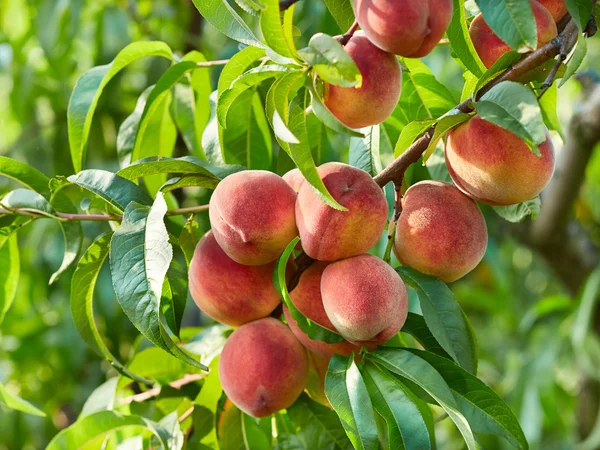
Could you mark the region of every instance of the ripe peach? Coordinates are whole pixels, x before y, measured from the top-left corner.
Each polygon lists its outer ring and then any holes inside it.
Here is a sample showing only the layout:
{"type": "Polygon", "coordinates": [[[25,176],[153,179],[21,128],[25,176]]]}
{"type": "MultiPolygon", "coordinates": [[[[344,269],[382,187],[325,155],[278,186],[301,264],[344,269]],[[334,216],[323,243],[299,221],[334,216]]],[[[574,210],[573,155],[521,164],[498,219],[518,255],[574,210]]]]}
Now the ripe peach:
{"type": "MultiPolygon", "coordinates": [[[[322,274],[328,264],[324,262],[315,262],[301,275],[298,284],[290,294],[291,299],[295,306],[309,319],[318,324],[331,330],[336,331],[328,317],[323,306],[323,301],[321,295],[321,282],[322,274]]],[[[298,326],[296,322],[292,317],[287,307],[284,306],[284,313],[287,323],[294,334],[303,345],[311,351],[330,358],[334,354],[338,354],[346,356],[360,351],[360,348],[348,342],[344,342],[333,344],[329,344],[325,342],[311,339],[298,326]]]]}
{"type": "MultiPolygon", "coordinates": [[[[500,39],[490,28],[483,18],[482,14],[478,14],[472,22],[469,29],[469,33],[474,45],[476,51],[484,64],[487,68],[491,67],[501,56],[511,50],[510,46],[500,39]]],[[[531,0],[531,5],[537,26],[538,48],[545,44],[557,36],[557,29],[555,21],[549,11],[541,5],[535,0],[531,0]]]]}
{"type": "Polygon", "coordinates": [[[192,297],[200,309],[210,317],[219,322],[227,325],[236,327],[248,322],[268,316],[281,302],[272,282],[272,276],[275,262],[259,266],[245,266],[234,261],[223,251],[216,241],[213,233],[209,232],[202,237],[195,250],[189,269],[189,287],[192,297]]]}
{"type": "Polygon", "coordinates": [[[569,12],[566,5],[565,0],[536,0],[549,11],[557,23],[569,12]]]}
{"type": "Polygon", "coordinates": [[[286,325],[273,318],[265,318],[241,326],[228,338],[219,360],[219,375],[224,392],[233,403],[244,412],[255,417],[264,417],[292,405],[302,392],[306,384],[308,375],[308,359],[306,351],[286,325]]]}
{"type": "Polygon", "coordinates": [[[305,178],[302,174],[298,168],[296,168],[289,171],[282,176],[283,180],[287,182],[294,191],[299,192],[300,189],[305,180],[305,178]]]}
{"type": "Polygon", "coordinates": [[[349,211],[340,211],[332,208],[324,203],[308,183],[304,184],[300,190],[296,204],[296,219],[303,249],[310,257],[322,261],[333,261],[361,254],[373,247],[377,242],[386,225],[388,214],[387,202],[383,191],[366,172],[345,164],[332,162],[319,167],[318,172],[324,184],[334,199],[349,211]]]}
{"type": "Polygon", "coordinates": [[[385,51],[406,57],[416,58],[426,56],[437,44],[443,36],[451,21],[453,10],[453,0],[354,0],[357,21],[369,39],[377,46],[385,51]]]}
{"type": "Polygon", "coordinates": [[[324,270],[321,282],[321,290],[324,308],[331,322],[343,337],[351,342],[361,345],[382,344],[398,333],[406,321],[408,310],[408,300],[406,288],[399,275],[387,263],[372,255],[365,254],[329,264],[324,270]]]}
{"type": "Polygon", "coordinates": [[[485,220],[476,203],[450,184],[434,181],[422,181],[410,187],[403,198],[403,209],[397,224],[394,248],[395,253],[401,263],[409,266],[425,274],[434,276],[446,282],[452,282],[462,277],[476,267],[484,256],[488,238],[485,220]]]}
{"type": "Polygon", "coordinates": [[[446,144],[446,162],[451,177],[458,188],[475,200],[493,205],[511,205],[535,198],[545,187],[552,177],[555,166],[555,160],[553,144],[548,134],[545,142],[539,145],[541,157],[536,156],[518,136],[507,130],[476,116],[455,128],[449,135],[446,144]]]}
{"type": "Polygon", "coordinates": [[[342,123],[351,128],[361,128],[382,123],[392,114],[400,97],[402,82],[402,76],[399,62],[395,56],[380,49],[371,43],[364,33],[359,31],[354,34],[345,47],[346,52],[352,57],[362,75],[362,85],[358,87],[343,87],[324,83],[324,103],[327,107],[342,123]]]}
{"type": "Polygon", "coordinates": [[[250,265],[263,265],[276,260],[291,240],[297,236],[294,211],[296,198],[294,190],[278,175],[265,171],[249,170],[232,174],[219,183],[210,200],[209,213],[212,229],[217,241],[229,257],[241,264],[250,265]]]}

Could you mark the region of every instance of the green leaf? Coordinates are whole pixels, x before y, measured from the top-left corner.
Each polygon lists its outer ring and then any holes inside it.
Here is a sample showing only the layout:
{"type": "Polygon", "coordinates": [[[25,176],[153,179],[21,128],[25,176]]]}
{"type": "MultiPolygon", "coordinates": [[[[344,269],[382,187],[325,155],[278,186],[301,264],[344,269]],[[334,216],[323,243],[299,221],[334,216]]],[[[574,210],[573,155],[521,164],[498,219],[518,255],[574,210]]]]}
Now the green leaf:
{"type": "Polygon", "coordinates": [[[247,47],[234,55],[224,67],[219,77],[218,86],[218,96],[220,96],[225,90],[230,88],[233,82],[243,74],[247,69],[250,66],[259,59],[265,56],[265,51],[262,49],[254,47],[247,47]]]}
{"type": "Polygon", "coordinates": [[[267,45],[275,52],[282,56],[293,59],[297,58],[296,52],[292,42],[290,47],[290,42],[286,38],[284,32],[280,13],[279,0],[262,0],[264,7],[260,15],[260,27],[267,45]]]}
{"type": "Polygon", "coordinates": [[[298,140],[288,128],[289,116],[289,99],[292,94],[296,92],[299,87],[303,85],[306,77],[306,72],[302,71],[296,71],[285,75],[275,81],[274,82],[268,92],[266,102],[266,111],[267,117],[271,124],[275,135],[281,146],[286,148],[289,153],[289,147],[285,143],[290,143],[299,144],[298,140]]]}
{"type": "Polygon", "coordinates": [[[532,91],[527,87],[515,82],[505,81],[495,86],[474,103],[475,109],[481,118],[495,124],[512,132],[525,141],[530,148],[539,156],[539,150],[537,146],[546,140],[546,130],[542,119],[540,107],[536,97],[532,91]]]}
{"type": "Polygon", "coordinates": [[[398,157],[403,153],[414,143],[416,139],[423,135],[436,121],[432,119],[427,120],[415,121],[410,123],[403,128],[399,138],[394,149],[394,157],[398,157]]]}
{"type": "Polygon", "coordinates": [[[471,95],[473,98],[477,98],[477,94],[481,88],[487,84],[495,78],[501,73],[513,64],[519,60],[522,56],[521,54],[513,50],[511,50],[504,54],[481,76],[477,82],[474,90],[471,95]]]}
{"type": "Polygon", "coordinates": [[[75,86],[70,99],[67,113],[68,119],[68,131],[71,156],[75,172],[81,172],[86,156],[87,144],[93,116],[99,99],[104,88],[113,77],[125,67],[134,61],[146,56],[161,56],[171,60],[173,59],[172,51],[166,43],[146,41],[133,43],[124,48],[111,63],[93,68],[81,76],[75,86]]]}
{"type": "Polygon", "coordinates": [[[289,259],[292,254],[294,249],[301,238],[297,237],[291,242],[290,242],[276,263],[273,275],[273,281],[275,288],[283,302],[288,308],[292,317],[297,323],[299,328],[308,335],[311,339],[323,341],[331,344],[343,342],[344,338],[337,333],[306,318],[295,306],[290,298],[286,283],[286,271],[289,259]]]}
{"type": "Polygon", "coordinates": [[[249,70],[232,82],[231,87],[223,91],[219,97],[217,105],[217,115],[220,125],[226,128],[227,113],[234,102],[242,93],[251,88],[270,78],[277,77],[292,71],[292,70],[280,65],[271,64],[257,67],[249,70]]]}
{"type": "Polygon", "coordinates": [[[79,261],[72,278],[70,304],[73,321],[80,335],[89,347],[106,360],[122,374],[130,378],[145,384],[152,383],[148,380],[139,376],[125,368],[110,351],[104,343],[95,322],[93,307],[93,300],[95,287],[101,268],[109,253],[110,243],[113,233],[109,232],[99,236],[88,248],[79,261]]]}
{"type": "MultiPolygon", "coordinates": [[[[65,249],[62,262],[59,268],[52,275],[48,284],[53,284],[56,280],[74,264],[81,249],[84,235],[81,222],[77,221],[59,221],[63,235],[65,249]]],[[[78,212],[78,210],[63,192],[57,191],[50,200],[51,205],[62,212],[74,214],[78,212]]]]}
{"type": "Polygon", "coordinates": [[[197,410],[202,412],[204,421],[207,422],[207,431],[205,435],[201,434],[203,430],[198,429],[194,434],[194,438],[200,435],[200,442],[210,448],[219,448],[217,445],[217,408],[223,392],[219,378],[218,369],[218,355],[209,365],[210,370],[203,384],[200,392],[194,401],[194,404],[197,405],[197,410]]]}
{"type": "Polygon", "coordinates": [[[308,135],[306,123],[306,111],[308,90],[302,89],[294,99],[290,107],[290,113],[289,126],[290,130],[299,140],[299,144],[289,144],[289,155],[310,185],[314,188],[315,192],[323,202],[335,209],[345,211],[346,209],[336,202],[326,188],[317,171],[308,141],[308,135]]]}
{"type": "Polygon", "coordinates": [[[133,180],[140,178],[157,174],[195,174],[203,176],[216,182],[235,171],[241,170],[241,167],[229,166],[214,166],[194,157],[189,156],[178,158],[168,158],[155,156],[142,159],[117,172],[117,175],[128,180],[133,180]]]}
{"type": "Polygon", "coordinates": [[[112,377],[96,388],[86,400],[79,415],[78,420],[82,418],[100,411],[113,410],[115,405],[115,400],[119,377],[112,377]]]}
{"type": "Polygon", "coordinates": [[[406,321],[401,330],[401,332],[406,333],[412,336],[422,345],[425,350],[446,358],[452,360],[452,358],[443,348],[439,343],[431,332],[424,319],[421,315],[409,312],[406,321]]]}
{"type": "Polygon", "coordinates": [[[346,32],[352,25],[355,20],[354,12],[351,0],[324,0],[325,5],[339,26],[341,31],[346,32]]]}
{"type": "Polygon", "coordinates": [[[324,104],[312,85],[308,87],[310,92],[312,101],[312,109],[315,114],[326,126],[339,133],[346,134],[350,136],[363,138],[364,134],[348,127],[341,122],[324,104]]]}
{"type": "Polygon", "coordinates": [[[481,77],[486,69],[484,65],[476,52],[469,34],[464,4],[464,0],[453,0],[453,6],[454,6],[452,19],[447,31],[447,34],[450,44],[452,50],[464,67],[477,77],[481,77]]]}
{"type": "Polygon", "coordinates": [[[346,87],[360,87],[362,83],[362,76],[354,61],[339,42],[331,36],[321,33],[316,33],[310,40],[307,48],[302,49],[298,51],[299,55],[308,65],[313,67],[320,79],[331,84],[346,87]]]}
{"type": "Polygon", "coordinates": [[[381,348],[368,354],[367,358],[386,368],[391,372],[414,383],[421,388],[428,394],[441,406],[456,425],[465,440],[469,450],[478,450],[469,422],[458,409],[457,403],[450,388],[439,373],[427,362],[405,349],[395,348],[381,348]]]}
{"type": "Polygon", "coordinates": [[[50,180],[43,173],[32,167],[26,164],[4,156],[0,156],[0,174],[18,181],[33,190],[37,192],[46,198],[50,197],[49,182],[50,180]]]}
{"type": "Polygon", "coordinates": [[[580,67],[587,53],[587,37],[583,34],[579,34],[576,48],[568,64],[567,69],[558,86],[558,87],[562,87],[577,71],[580,67]]]}
{"type": "Polygon", "coordinates": [[[306,395],[302,395],[291,407],[287,408],[288,415],[292,423],[298,431],[298,437],[305,449],[319,449],[334,448],[342,450],[351,450],[353,447],[346,434],[338,416],[330,409],[312,400],[306,395]]]}
{"type": "Polygon", "coordinates": [[[453,362],[434,354],[414,349],[406,349],[426,361],[442,376],[454,394],[458,409],[464,415],[473,431],[477,433],[490,434],[505,438],[510,444],[517,448],[527,450],[529,446],[517,419],[507,404],[490,388],[483,382],[453,362]]]}
{"type": "Polygon", "coordinates": [[[161,300],[161,309],[165,317],[167,323],[175,336],[179,337],[180,333],[181,325],[188,295],[187,272],[174,258],[169,267],[167,274],[167,279],[163,287],[163,294],[161,300]]]}
{"type": "Polygon", "coordinates": [[[16,234],[12,234],[8,239],[6,243],[0,247],[0,325],[5,315],[10,308],[16,296],[20,272],[20,257],[17,238],[16,234]]]}
{"type": "Polygon", "coordinates": [[[422,274],[408,267],[399,267],[397,271],[408,285],[417,291],[424,319],[433,335],[443,348],[454,360],[471,373],[476,373],[477,367],[477,360],[475,343],[471,337],[470,325],[462,310],[456,301],[452,292],[444,283],[433,277],[422,274]]]}
{"type": "Polygon", "coordinates": [[[210,189],[214,189],[218,183],[214,180],[201,175],[183,175],[185,176],[171,178],[168,180],[161,186],[160,191],[163,193],[167,193],[172,191],[178,189],[186,187],[200,187],[210,189]]]}
{"type": "Polygon", "coordinates": [[[136,143],[136,138],[142,114],[144,113],[146,104],[148,97],[154,88],[154,84],[145,89],[138,98],[134,110],[121,124],[118,131],[116,144],[118,160],[121,166],[125,166],[129,164],[131,160],[131,155],[136,143]]]}
{"type": "Polygon", "coordinates": [[[47,416],[44,412],[35,407],[30,403],[23,399],[18,396],[12,394],[7,391],[4,385],[0,382],[0,402],[4,404],[9,408],[15,410],[42,417],[47,416]]]}
{"type": "Polygon", "coordinates": [[[72,183],[76,184],[97,195],[113,206],[122,211],[132,202],[148,205],[152,204],[152,199],[144,190],[134,183],[128,180],[110,172],[102,170],[90,170],[82,171],[75,175],[71,176],[67,179],[72,183]]]}
{"type": "Polygon", "coordinates": [[[419,408],[416,403],[419,401],[410,390],[399,381],[388,373],[381,371],[372,363],[368,363],[362,371],[363,377],[375,410],[386,420],[388,431],[388,440],[390,448],[401,450],[426,450],[431,449],[431,441],[428,428],[419,408]]]}
{"type": "Polygon", "coordinates": [[[564,141],[565,138],[560,119],[557,112],[558,100],[558,87],[556,83],[553,83],[547,90],[539,101],[540,107],[545,125],[548,129],[557,131],[561,136],[564,141]]]}
{"type": "Polygon", "coordinates": [[[197,222],[191,218],[186,222],[186,224],[183,228],[179,237],[179,245],[183,252],[188,266],[190,265],[197,244],[204,233],[197,222]]]}
{"type": "Polygon", "coordinates": [[[376,125],[363,130],[366,137],[362,138],[353,137],[350,141],[349,158],[349,164],[365,171],[373,177],[383,170],[381,159],[381,147],[383,140],[382,131],[383,125],[376,125]]]}
{"type": "Polygon", "coordinates": [[[468,114],[461,113],[457,110],[453,110],[454,114],[449,114],[440,119],[436,125],[434,133],[426,151],[423,156],[423,161],[426,162],[433,153],[439,141],[456,126],[468,120],[471,116],[468,114]]]}
{"type": "Polygon", "coordinates": [[[533,50],[537,47],[537,28],[532,9],[529,0],[475,0],[482,14],[485,21],[498,37],[499,37],[512,48],[522,53],[533,50]]]}
{"type": "Polygon", "coordinates": [[[565,0],[566,5],[568,10],[579,29],[582,33],[584,31],[589,21],[592,16],[592,12],[595,1],[593,0],[565,0]]]}
{"type": "Polygon", "coordinates": [[[579,305],[575,317],[572,330],[572,340],[574,349],[579,351],[584,350],[583,346],[587,336],[591,330],[591,326],[594,320],[594,315],[596,310],[596,306],[600,300],[600,268],[596,268],[589,276],[585,283],[579,301],[579,305]]]}
{"type": "Polygon", "coordinates": [[[264,46],[257,38],[248,26],[236,12],[234,8],[229,4],[227,0],[193,0],[194,4],[202,16],[219,31],[230,38],[251,46],[263,48],[264,46]]]}
{"type": "Polygon", "coordinates": [[[330,403],[338,415],[347,434],[355,449],[360,450],[377,450],[379,446],[377,430],[372,404],[366,386],[359,370],[354,361],[353,356],[345,357],[334,355],[331,359],[325,381],[325,392],[330,403]]]}
{"type": "Polygon", "coordinates": [[[492,206],[492,208],[497,214],[508,222],[517,223],[523,221],[526,217],[531,216],[534,221],[540,213],[541,205],[540,197],[535,198],[518,204],[506,206],[492,206]]]}
{"type": "Polygon", "coordinates": [[[140,431],[148,431],[158,438],[161,448],[165,450],[170,449],[176,450],[178,447],[173,445],[174,437],[165,429],[160,425],[140,416],[134,415],[128,415],[126,416],[114,411],[101,411],[83,418],[77,421],[67,428],[59,432],[48,445],[47,450],[67,450],[83,448],[89,443],[107,435],[112,432],[125,428],[133,428],[140,431]]]}
{"type": "Polygon", "coordinates": [[[163,196],[159,192],[152,208],[133,202],[129,204],[125,210],[122,224],[112,236],[110,254],[110,263],[113,287],[120,305],[134,326],[152,343],[187,363],[196,367],[206,370],[206,367],[187,354],[174,343],[165,325],[160,303],[164,281],[173,256],[173,251],[164,222],[167,206],[163,196]]]}
{"type": "Polygon", "coordinates": [[[0,201],[0,205],[6,209],[19,209],[41,215],[43,216],[54,217],[54,212],[49,202],[40,194],[28,189],[21,188],[8,192],[0,201]]]}

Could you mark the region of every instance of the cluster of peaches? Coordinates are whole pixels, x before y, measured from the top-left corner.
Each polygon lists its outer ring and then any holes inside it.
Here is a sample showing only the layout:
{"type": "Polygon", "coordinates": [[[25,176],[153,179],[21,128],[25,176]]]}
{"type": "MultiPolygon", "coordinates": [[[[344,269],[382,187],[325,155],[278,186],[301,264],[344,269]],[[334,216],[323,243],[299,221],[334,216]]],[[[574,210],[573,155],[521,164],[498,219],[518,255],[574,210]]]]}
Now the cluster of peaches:
{"type": "MultiPolygon", "coordinates": [[[[189,287],[193,298],[201,310],[216,321],[237,328],[227,340],[219,361],[219,377],[227,397],[244,412],[260,418],[290,406],[305,388],[315,400],[328,404],[322,389],[329,360],[335,354],[348,355],[383,344],[400,331],[406,320],[408,308],[407,292],[401,277],[383,260],[366,253],[380,240],[388,221],[388,205],[383,191],[366,172],[342,163],[326,163],[317,170],[330,195],[347,211],[330,208],[296,168],[282,177],[269,172],[248,170],[231,175],[217,185],[209,205],[211,229],[197,245],[189,270],[189,287]],[[334,344],[313,340],[301,330],[285,305],[282,310],[287,325],[276,316],[281,301],[272,281],[275,262],[290,242],[299,235],[302,250],[316,261],[302,273],[290,296],[295,307],[311,321],[340,334],[346,341],[334,344]]],[[[541,156],[535,156],[523,141],[508,131],[475,116],[452,131],[446,141],[446,162],[454,185],[429,180],[415,184],[406,191],[395,233],[394,252],[401,263],[450,283],[470,272],[483,258],[487,244],[487,227],[475,200],[492,205],[511,205],[537,197],[554,172],[554,151],[549,136],[540,147],[541,156]]],[[[364,77],[359,89],[325,85],[324,102],[339,120],[353,129],[382,123],[392,112],[400,96],[401,70],[396,56],[417,57],[426,56],[442,37],[452,16],[452,0],[355,0],[355,12],[363,32],[357,32],[345,47],[364,77]]],[[[490,66],[510,48],[502,42],[478,15],[469,29],[476,48],[486,66],[490,66]]],[[[534,0],[530,1],[537,21],[540,46],[556,35],[556,25],[550,12],[534,0]]],[[[563,0],[544,0],[557,21],[567,13],[563,0]]],[[[291,277],[296,265],[290,260],[287,277],[291,277]]]]}

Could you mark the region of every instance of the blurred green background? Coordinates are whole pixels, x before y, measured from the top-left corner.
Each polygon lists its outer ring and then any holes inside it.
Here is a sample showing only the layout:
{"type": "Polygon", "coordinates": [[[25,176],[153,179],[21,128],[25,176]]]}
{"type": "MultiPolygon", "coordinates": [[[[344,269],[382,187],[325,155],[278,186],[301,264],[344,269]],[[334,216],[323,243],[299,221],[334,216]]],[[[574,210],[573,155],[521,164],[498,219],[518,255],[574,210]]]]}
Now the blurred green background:
{"type": "MultiPolygon", "coordinates": [[[[139,40],[163,40],[181,54],[199,49],[209,60],[228,58],[238,50],[238,44],[223,37],[202,19],[190,0],[0,0],[0,154],[23,161],[51,176],[72,174],[66,119],[69,96],[78,77],[92,66],[109,63],[126,44],[139,40]]],[[[590,335],[581,346],[573,345],[572,330],[592,320],[580,306],[582,297],[592,303],[598,294],[598,279],[588,282],[586,296],[570,294],[537,252],[521,244],[490,210],[484,209],[490,230],[489,249],[479,268],[452,287],[476,330],[480,352],[480,376],[507,400],[519,418],[532,447],[546,450],[575,448],[582,419],[593,425],[594,416],[580,409],[580,400],[591,393],[587,377],[600,374],[600,352],[596,337],[590,335]]],[[[91,391],[116,373],[86,347],[74,328],[69,308],[70,274],[48,287],[47,280],[60,263],[64,246],[58,224],[44,219],[18,235],[21,252],[21,276],[16,300],[0,329],[0,382],[48,413],[45,419],[10,411],[0,404],[0,449],[42,449],[58,431],[74,421],[91,391]]],[[[92,126],[87,167],[117,170],[116,139],[119,126],[134,109],[138,96],[164,72],[168,62],[150,57],[132,65],[109,84],[102,97],[92,126]]],[[[96,293],[96,311],[100,328],[110,348],[124,361],[130,359],[138,334],[115,301],[108,271],[103,269],[96,293]]],[[[596,148],[576,205],[576,217],[600,246],[600,149],[596,148]]],[[[320,0],[303,0],[295,7],[299,49],[315,32],[341,33],[320,0]]],[[[450,56],[449,48],[441,46],[423,61],[459,99],[463,84],[462,69],[450,56]]],[[[559,91],[558,112],[564,128],[585,95],[579,82],[573,78],[559,91]]],[[[439,449],[459,449],[463,445],[455,429],[444,421],[438,425],[439,449]]],[[[348,158],[348,139],[330,136],[328,150],[319,162],[348,158]]],[[[600,39],[591,39],[583,70],[600,71],[600,39]]],[[[182,201],[186,206],[206,202],[206,192],[191,190],[182,201]]],[[[87,242],[108,228],[106,224],[85,223],[87,242]]],[[[184,323],[198,325],[203,320],[193,305],[188,305],[184,323]]],[[[0,178],[0,195],[15,186],[7,179],[0,178]]],[[[485,448],[505,448],[505,442],[483,440],[485,448]]],[[[400,130],[385,126],[393,144],[400,130]]],[[[182,140],[177,141],[175,155],[186,154],[182,140]]],[[[214,89],[219,72],[218,66],[210,71],[214,89]]],[[[587,444],[589,449],[600,448],[600,441],[587,444]]],[[[560,136],[554,135],[557,150],[561,147],[560,136]]],[[[391,161],[391,154],[383,154],[384,163],[391,161]]]]}

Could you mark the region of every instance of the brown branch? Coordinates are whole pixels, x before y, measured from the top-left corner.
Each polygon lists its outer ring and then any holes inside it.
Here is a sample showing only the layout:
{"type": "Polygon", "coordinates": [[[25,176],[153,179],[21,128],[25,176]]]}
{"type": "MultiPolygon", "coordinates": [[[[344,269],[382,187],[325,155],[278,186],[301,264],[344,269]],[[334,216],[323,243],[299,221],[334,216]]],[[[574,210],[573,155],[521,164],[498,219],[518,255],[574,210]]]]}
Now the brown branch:
{"type": "Polygon", "coordinates": [[[355,21],[346,33],[340,37],[339,41],[342,46],[345,46],[353,36],[358,29],[359,25],[357,21],[355,21]]]}
{"type": "MultiPolygon", "coordinates": [[[[153,388],[138,394],[132,395],[124,398],[119,404],[119,406],[127,405],[133,402],[143,402],[156,397],[160,395],[162,387],[156,387],[158,388],[153,388]]],[[[199,380],[205,377],[206,375],[204,372],[199,374],[187,374],[182,378],[172,382],[168,384],[171,387],[178,390],[184,386],[190,384],[199,380]]]]}
{"type": "MultiPolygon", "coordinates": [[[[525,57],[480,89],[478,93],[478,97],[486,93],[493,87],[504,81],[517,81],[529,72],[551,59],[555,57],[565,49],[572,49],[577,40],[578,32],[575,22],[571,20],[560,35],[525,57]]],[[[410,165],[416,163],[429,146],[435,130],[435,125],[429,129],[398,158],[374,178],[377,184],[382,187],[391,182],[401,180],[410,165]]],[[[473,98],[469,98],[455,108],[464,113],[469,113],[473,111],[473,98]]]]}

